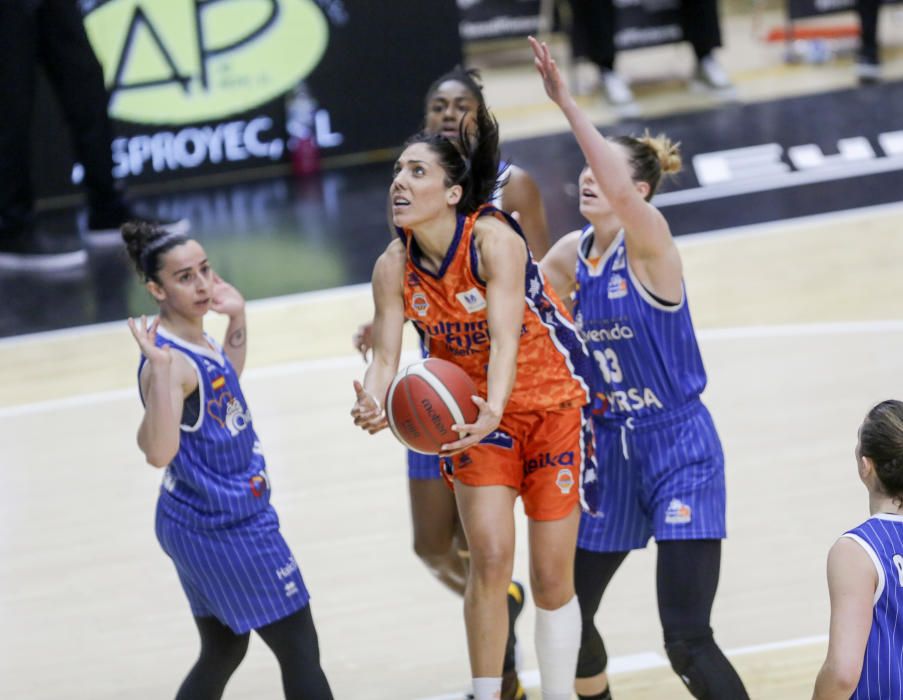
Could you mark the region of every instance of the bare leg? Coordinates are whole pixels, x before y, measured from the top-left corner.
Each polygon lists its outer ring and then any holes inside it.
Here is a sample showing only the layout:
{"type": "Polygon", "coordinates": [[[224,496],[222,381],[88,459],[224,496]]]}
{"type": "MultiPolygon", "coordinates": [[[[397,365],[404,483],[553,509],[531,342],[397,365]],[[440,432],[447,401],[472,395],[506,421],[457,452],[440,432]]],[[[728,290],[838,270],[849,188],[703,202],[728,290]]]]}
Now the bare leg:
{"type": "Polygon", "coordinates": [[[471,562],[465,595],[464,611],[472,673],[473,678],[501,678],[508,626],[507,589],[512,575],[515,536],[513,508],[517,493],[511,488],[504,486],[467,486],[457,481],[455,489],[460,516],[469,545],[471,562]]]}
{"type": "Polygon", "coordinates": [[[568,516],[558,520],[546,521],[529,520],[530,557],[530,572],[531,586],[536,606],[543,609],[554,610],[569,602],[575,595],[573,572],[580,515],[580,510],[576,506],[568,516]]]}
{"type": "Polygon", "coordinates": [[[574,685],[581,637],[581,617],[574,586],[574,563],[580,511],[575,505],[570,514],[558,520],[548,521],[531,520],[529,524],[531,584],[536,604],[536,648],[540,671],[543,697],[550,700],[569,699],[574,685]]]}
{"type": "Polygon", "coordinates": [[[454,494],[442,480],[409,479],[409,489],[415,553],[438,580],[458,595],[464,595],[468,564],[466,555],[467,545],[458,515],[454,494]]]}

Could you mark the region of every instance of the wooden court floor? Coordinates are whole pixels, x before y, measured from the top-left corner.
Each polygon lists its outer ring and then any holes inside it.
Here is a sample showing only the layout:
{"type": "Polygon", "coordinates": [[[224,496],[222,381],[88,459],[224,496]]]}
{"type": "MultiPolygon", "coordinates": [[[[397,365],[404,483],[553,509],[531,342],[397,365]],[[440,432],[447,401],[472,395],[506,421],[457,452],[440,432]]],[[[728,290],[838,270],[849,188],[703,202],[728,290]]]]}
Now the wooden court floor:
{"type": "MultiPolygon", "coordinates": [[[[710,379],[705,398],[718,424],[727,453],[729,534],[713,621],[717,638],[734,660],[754,698],[807,699],[822,656],[829,615],[823,562],[835,537],[867,516],[866,494],[857,480],[852,454],[858,422],[874,401],[903,395],[902,206],[871,209],[682,240],[689,294],[710,379]]],[[[3,448],[0,517],[0,697],[35,700],[147,700],[171,697],[198,650],[195,630],[172,566],[159,549],[153,534],[153,509],[161,473],[144,464],[133,439],[141,413],[134,385],[136,350],[125,323],[0,341],[0,444],[3,448]]],[[[430,578],[411,552],[403,451],[388,433],[369,438],[351,425],[352,379],[362,375],[363,363],[351,353],[349,335],[371,312],[366,287],[253,303],[249,309],[250,353],[244,385],[266,453],[282,526],[312,592],[323,660],[338,699],[459,698],[469,676],[460,603],[430,578]]],[[[619,700],[645,700],[689,697],[664,663],[654,599],[654,546],[631,555],[609,590],[598,617],[612,659],[613,687],[619,700]]],[[[282,697],[276,663],[256,639],[225,694],[231,700],[282,697]]],[[[530,604],[518,625],[526,670],[536,669],[530,604]]],[[[516,574],[526,580],[526,551],[517,549],[516,574]]]]}

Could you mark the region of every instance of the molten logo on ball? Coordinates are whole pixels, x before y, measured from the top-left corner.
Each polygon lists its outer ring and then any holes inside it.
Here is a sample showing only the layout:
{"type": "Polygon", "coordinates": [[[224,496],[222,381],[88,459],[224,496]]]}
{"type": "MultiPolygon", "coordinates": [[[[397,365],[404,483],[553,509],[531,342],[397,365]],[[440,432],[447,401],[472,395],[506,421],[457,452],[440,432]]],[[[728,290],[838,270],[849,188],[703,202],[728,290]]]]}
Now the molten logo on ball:
{"type": "Polygon", "coordinates": [[[396,438],[411,450],[426,454],[438,454],[443,445],[457,440],[457,436],[450,426],[470,424],[477,418],[478,410],[471,397],[476,396],[476,385],[463,369],[450,362],[433,358],[428,358],[401,370],[390,385],[385,402],[388,424],[396,438]]]}

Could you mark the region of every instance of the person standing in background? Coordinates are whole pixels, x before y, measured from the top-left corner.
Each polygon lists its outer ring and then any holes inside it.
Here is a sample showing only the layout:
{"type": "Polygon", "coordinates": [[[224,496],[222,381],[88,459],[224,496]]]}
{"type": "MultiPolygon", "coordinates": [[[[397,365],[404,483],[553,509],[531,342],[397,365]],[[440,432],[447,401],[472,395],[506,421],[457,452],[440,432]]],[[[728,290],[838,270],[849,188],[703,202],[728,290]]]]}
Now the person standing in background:
{"type": "MultiPolygon", "coordinates": [[[[572,13],[571,38],[574,55],[585,55],[598,66],[605,97],[612,106],[635,111],[634,97],[627,82],[615,69],[616,52],[615,35],[617,26],[615,0],[569,0],[572,13]]],[[[729,77],[714,55],[715,49],[721,47],[722,43],[717,0],[680,0],[680,22],[684,39],[692,45],[696,59],[695,81],[713,90],[725,91],[733,88],[729,77]]]]}
{"type": "MultiPolygon", "coordinates": [[[[0,3],[0,100],[4,113],[0,125],[0,268],[46,270],[77,267],[87,262],[87,255],[77,235],[50,235],[35,228],[34,197],[30,178],[31,132],[38,65],[45,70],[69,128],[76,158],[84,168],[84,181],[88,207],[88,234],[111,234],[118,240],[120,226],[126,222],[146,219],[126,204],[114,181],[111,145],[113,128],[107,111],[109,100],[102,69],[91,47],[76,0],[8,0],[0,3]]],[[[173,233],[187,234],[190,228],[188,220],[156,222],[173,233]]]]}

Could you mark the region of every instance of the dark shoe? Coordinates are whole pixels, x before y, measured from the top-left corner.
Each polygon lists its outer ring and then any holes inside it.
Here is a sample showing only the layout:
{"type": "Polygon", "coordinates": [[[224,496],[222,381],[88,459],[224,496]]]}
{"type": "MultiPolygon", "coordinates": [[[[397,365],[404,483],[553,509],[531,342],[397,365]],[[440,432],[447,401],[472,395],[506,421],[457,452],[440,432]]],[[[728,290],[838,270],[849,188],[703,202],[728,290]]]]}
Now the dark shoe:
{"type": "Polygon", "coordinates": [[[526,693],[518,677],[516,670],[503,672],[501,696],[501,700],[524,700],[526,697],[526,693]]]}
{"type": "MultiPolygon", "coordinates": [[[[526,692],[521,683],[515,670],[503,672],[500,700],[526,700],[526,692]]],[[[473,700],[475,696],[471,693],[465,694],[465,700],[473,700]]]]}
{"type": "Polygon", "coordinates": [[[188,219],[168,220],[147,215],[143,212],[137,211],[125,204],[108,209],[89,212],[86,231],[91,241],[95,243],[110,242],[121,242],[121,227],[124,223],[134,221],[144,221],[152,223],[172,233],[179,235],[187,235],[191,227],[188,219]]]}
{"type": "Polygon", "coordinates": [[[61,234],[54,235],[27,229],[12,231],[0,231],[0,268],[11,270],[44,270],[48,271],[69,269],[85,265],[88,259],[87,253],[77,238],[61,234]]]}
{"type": "Polygon", "coordinates": [[[501,700],[521,700],[527,696],[518,676],[517,672],[518,652],[517,641],[515,633],[515,624],[524,607],[525,601],[525,589],[518,581],[512,581],[509,585],[507,593],[507,599],[509,618],[509,631],[503,668],[503,676],[501,700]]]}

